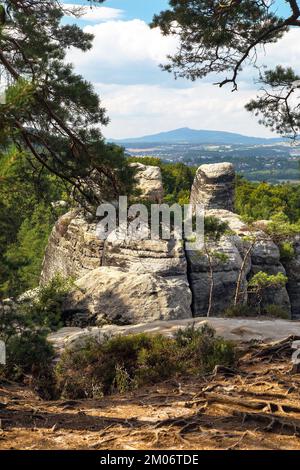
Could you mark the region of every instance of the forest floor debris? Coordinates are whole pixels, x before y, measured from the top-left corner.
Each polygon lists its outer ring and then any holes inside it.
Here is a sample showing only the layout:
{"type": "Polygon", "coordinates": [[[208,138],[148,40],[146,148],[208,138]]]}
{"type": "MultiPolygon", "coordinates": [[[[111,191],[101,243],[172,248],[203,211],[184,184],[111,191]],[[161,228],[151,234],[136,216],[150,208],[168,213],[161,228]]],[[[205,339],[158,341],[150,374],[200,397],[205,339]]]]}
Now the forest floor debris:
{"type": "Polygon", "coordinates": [[[239,346],[241,356],[235,371],[217,367],[214,373],[201,378],[178,378],[122,395],[116,395],[94,400],[76,400],[44,401],[27,388],[12,383],[0,382],[0,401],[2,405],[0,411],[0,449],[84,449],[97,450],[114,449],[129,450],[178,449],[182,450],[203,449],[300,449],[300,374],[294,374],[291,360],[293,336],[270,344],[252,342],[239,346]]]}

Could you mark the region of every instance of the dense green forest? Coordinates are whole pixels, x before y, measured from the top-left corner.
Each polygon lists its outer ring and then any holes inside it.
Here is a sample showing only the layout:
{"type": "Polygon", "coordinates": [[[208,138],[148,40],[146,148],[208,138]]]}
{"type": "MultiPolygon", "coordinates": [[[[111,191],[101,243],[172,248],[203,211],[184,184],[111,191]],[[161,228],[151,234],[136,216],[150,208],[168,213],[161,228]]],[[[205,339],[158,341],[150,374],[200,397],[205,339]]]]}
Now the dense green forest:
{"type": "Polygon", "coordinates": [[[20,153],[16,148],[11,148],[9,152],[0,154],[0,244],[1,248],[0,255],[0,296],[5,297],[19,294],[26,289],[34,287],[38,284],[41,265],[45,248],[52,226],[64,209],[59,207],[54,207],[53,202],[63,200],[68,201],[68,187],[58,178],[41,166],[32,167],[26,157],[25,153],[20,153]]]}
{"type": "MultiPolygon", "coordinates": [[[[69,198],[70,186],[38,164],[33,168],[24,154],[20,154],[13,146],[9,151],[0,154],[0,177],[1,181],[0,190],[0,243],[1,247],[0,258],[0,294],[2,298],[19,294],[27,289],[34,288],[38,283],[44,251],[52,228],[57,218],[71,207],[71,202],[69,198]],[[56,203],[63,200],[63,204],[56,203]]],[[[269,219],[278,213],[284,213],[292,223],[300,220],[300,185],[285,184],[273,185],[266,183],[252,183],[241,177],[237,177],[236,190],[236,210],[243,218],[255,220],[262,219],[269,219]]],[[[195,173],[196,168],[187,166],[181,163],[167,164],[156,158],[148,157],[144,158],[130,158],[131,162],[140,161],[146,164],[160,166],[162,173],[165,192],[165,202],[171,204],[177,201],[181,204],[188,203],[190,190],[195,173]]]]}
{"type": "Polygon", "coordinates": [[[72,198],[88,209],[99,204],[103,193],[108,199],[127,192],[133,180],[123,150],[119,147],[105,143],[100,129],[108,123],[108,118],[98,95],[91,84],[75,72],[72,64],[66,62],[66,53],[71,47],[84,52],[92,48],[94,36],[84,32],[79,26],[61,22],[66,13],[63,2],[38,0],[18,1],[7,0],[0,3],[0,70],[1,84],[5,89],[5,98],[0,101],[0,297],[14,295],[37,285],[45,246],[53,224],[63,210],[55,202],[62,200],[67,201],[72,188],[72,198]]]}
{"type": "Polygon", "coordinates": [[[294,223],[300,221],[300,185],[289,183],[279,184],[275,185],[265,182],[256,183],[250,182],[243,178],[237,176],[236,191],[236,210],[242,217],[255,220],[264,219],[269,219],[278,213],[282,213],[288,218],[290,222],[294,223]]]}

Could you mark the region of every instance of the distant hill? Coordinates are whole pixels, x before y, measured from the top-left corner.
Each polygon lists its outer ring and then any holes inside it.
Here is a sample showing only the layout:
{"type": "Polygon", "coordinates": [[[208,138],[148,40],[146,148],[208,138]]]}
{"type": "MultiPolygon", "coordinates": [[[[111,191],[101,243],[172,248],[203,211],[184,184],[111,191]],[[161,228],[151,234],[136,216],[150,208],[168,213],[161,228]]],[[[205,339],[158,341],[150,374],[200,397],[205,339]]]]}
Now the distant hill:
{"type": "Polygon", "coordinates": [[[277,143],[284,139],[278,138],[262,138],[246,136],[240,134],[220,131],[202,130],[196,130],[188,128],[181,128],[166,132],[162,132],[157,134],[133,138],[119,140],[109,139],[107,140],[121,144],[146,143],[156,143],[181,144],[226,144],[259,145],[277,143]]]}

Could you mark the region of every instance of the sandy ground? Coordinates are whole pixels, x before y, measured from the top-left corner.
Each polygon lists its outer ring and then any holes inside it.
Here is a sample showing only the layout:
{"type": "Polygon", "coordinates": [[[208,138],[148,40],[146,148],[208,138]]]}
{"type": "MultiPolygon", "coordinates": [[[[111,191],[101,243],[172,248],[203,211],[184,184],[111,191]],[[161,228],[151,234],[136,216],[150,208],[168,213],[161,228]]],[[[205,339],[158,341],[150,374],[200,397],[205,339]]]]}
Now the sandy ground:
{"type": "Polygon", "coordinates": [[[48,402],[42,400],[26,387],[0,382],[0,414],[1,420],[0,449],[118,449],[122,450],[153,449],[198,449],[300,449],[300,374],[291,371],[291,343],[293,338],[270,345],[241,345],[241,358],[235,370],[217,369],[214,373],[203,378],[179,378],[128,394],[109,397],[97,400],[48,402]]]}

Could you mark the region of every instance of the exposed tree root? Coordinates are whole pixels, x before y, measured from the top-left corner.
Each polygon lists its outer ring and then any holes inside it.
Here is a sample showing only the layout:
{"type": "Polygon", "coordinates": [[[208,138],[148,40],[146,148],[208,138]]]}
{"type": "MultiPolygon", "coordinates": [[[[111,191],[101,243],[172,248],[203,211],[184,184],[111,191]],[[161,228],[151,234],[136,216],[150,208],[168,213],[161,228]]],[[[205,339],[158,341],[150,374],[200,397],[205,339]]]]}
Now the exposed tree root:
{"type": "Polygon", "coordinates": [[[252,353],[252,358],[257,358],[264,359],[270,361],[274,360],[274,358],[278,358],[282,359],[285,357],[291,358],[293,351],[292,346],[292,342],[300,340],[299,336],[292,335],[284,339],[274,342],[267,344],[261,344],[257,352],[252,353]]]}
{"type": "Polygon", "coordinates": [[[25,387],[20,387],[15,384],[0,384],[0,417],[1,421],[0,438],[0,448],[7,449],[160,449],[300,449],[300,374],[291,375],[291,343],[298,338],[293,336],[281,341],[269,344],[252,344],[245,347],[238,364],[238,369],[216,368],[213,373],[204,377],[188,377],[169,381],[124,395],[107,397],[100,400],[75,400],[46,402],[39,399],[25,387]]]}
{"type": "Polygon", "coordinates": [[[287,420],[278,416],[272,415],[272,414],[248,413],[238,411],[234,411],[234,415],[242,418],[243,425],[247,421],[253,421],[256,423],[260,423],[264,425],[263,430],[269,432],[283,432],[285,431],[294,435],[300,436],[300,424],[294,421],[287,420]]]}

